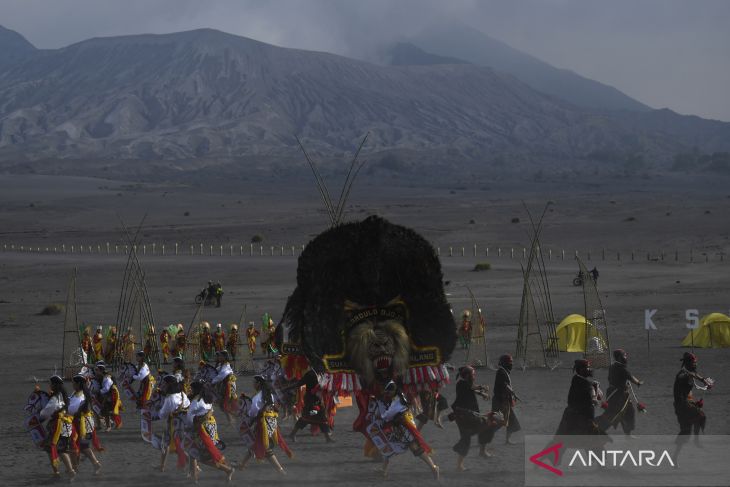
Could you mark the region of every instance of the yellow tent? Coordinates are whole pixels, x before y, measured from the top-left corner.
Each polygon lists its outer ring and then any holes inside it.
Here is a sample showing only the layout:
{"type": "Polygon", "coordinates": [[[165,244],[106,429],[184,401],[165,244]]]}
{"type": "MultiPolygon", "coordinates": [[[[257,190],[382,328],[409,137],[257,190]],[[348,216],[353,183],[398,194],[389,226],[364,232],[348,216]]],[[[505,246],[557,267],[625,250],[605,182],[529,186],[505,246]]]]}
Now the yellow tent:
{"type": "Polygon", "coordinates": [[[730,317],[721,313],[712,313],[703,317],[700,321],[700,325],[697,329],[691,330],[682,343],[682,346],[693,346],[703,348],[730,348],[730,317]]]}
{"type": "Polygon", "coordinates": [[[558,338],[559,350],[563,352],[585,352],[586,344],[586,331],[590,326],[590,336],[596,336],[602,342],[601,345],[605,348],[605,339],[601,334],[597,333],[593,325],[589,322],[587,322],[584,316],[577,314],[571,314],[563,319],[556,329],[556,334],[558,338]]]}

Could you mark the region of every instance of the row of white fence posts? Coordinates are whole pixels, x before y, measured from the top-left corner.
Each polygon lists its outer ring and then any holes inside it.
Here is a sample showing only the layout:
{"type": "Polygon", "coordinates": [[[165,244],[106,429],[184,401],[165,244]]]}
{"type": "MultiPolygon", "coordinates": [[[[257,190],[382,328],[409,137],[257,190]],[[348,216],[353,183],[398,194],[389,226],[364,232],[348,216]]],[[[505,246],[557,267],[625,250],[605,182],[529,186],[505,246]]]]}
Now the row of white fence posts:
{"type": "MultiPolygon", "coordinates": [[[[51,247],[31,246],[8,244],[3,244],[3,252],[12,252],[81,253],[93,253],[102,254],[104,249],[108,255],[121,253],[126,254],[130,251],[128,245],[120,245],[107,242],[104,246],[100,245],[69,245],[63,244],[51,247]]],[[[204,243],[198,245],[190,244],[188,255],[196,255],[195,248],[199,249],[197,255],[212,255],[225,256],[244,255],[245,244],[223,244],[215,245],[211,244],[206,248],[204,243]]],[[[295,256],[298,248],[294,245],[288,246],[268,246],[266,255],[295,256]]],[[[249,256],[265,256],[264,245],[250,243],[247,252],[249,256]]],[[[646,261],[662,261],[669,260],[669,255],[663,250],[656,254],[646,253],[646,261]]],[[[447,255],[451,257],[457,256],[466,257],[466,247],[455,248],[449,245],[447,255]]],[[[490,249],[494,253],[494,248],[486,247],[483,254],[478,253],[478,244],[473,244],[471,253],[473,257],[490,257],[490,249]]],[[[134,248],[143,255],[147,255],[147,244],[140,244],[134,248]]],[[[177,241],[174,245],[174,256],[182,255],[182,247],[177,241]]],[[[157,255],[158,247],[156,243],[151,243],[151,255],[157,255]]],[[[565,261],[566,251],[562,248],[556,258],[565,261]]],[[[695,262],[694,249],[689,249],[689,263],[695,262]]],[[[166,256],[166,244],[162,243],[159,248],[162,256],[166,256]]],[[[553,261],[553,249],[547,249],[547,260],[553,261]]],[[[607,250],[601,249],[601,261],[607,261],[607,250]]],[[[636,261],[638,253],[632,250],[629,257],[632,262],[636,261]]],[[[501,258],[503,254],[503,248],[496,247],[496,257],[501,258]]],[[[674,261],[679,263],[680,257],[679,250],[674,250],[674,261]]],[[[527,259],[527,249],[522,247],[521,260],[527,259]]],[[[509,251],[510,260],[515,258],[515,248],[511,247],[509,251]]],[[[616,261],[622,261],[622,255],[620,251],[615,252],[616,261]]],[[[592,253],[588,250],[585,255],[587,262],[592,260],[592,253]]],[[[717,252],[720,262],[724,261],[725,252],[717,252]]],[[[704,252],[704,262],[709,262],[710,253],[704,252]]],[[[441,247],[436,247],[437,255],[442,256],[441,247]]],[[[304,250],[305,244],[299,247],[300,252],[304,250]]],[[[576,250],[573,255],[579,257],[580,253],[576,250]]]]}
{"type": "MultiPolygon", "coordinates": [[[[654,256],[651,252],[646,252],[646,261],[662,261],[669,260],[666,252],[663,250],[654,256]]],[[[601,261],[607,261],[607,253],[605,249],[601,249],[601,261]]],[[[674,261],[679,263],[680,259],[679,250],[674,250],[674,261]]],[[[448,257],[455,257],[454,247],[450,246],[448,249],[448,257]]],[[[689,263],[695,262],[693,249],[689,250],[689,263]]],[[[636,261],[637,252],[632,250],[630,253],[630,259],[632,262],[636,261]]],[[[553,250],[548,248],[547,255],[547,260],[553,260],[553,250]]],[[[559,254],[559,259],[565,261],[566,250],[562,249],[559,254]]],[[[618,262],[622,261],[622,255],[620,251],[616,251],[615,255],[618,262]]],[[[510,259],[514,259],[515,253],[515,249],[510,247],[509,251],[510,259]]],[[[717,252],[720,262],[724,261],[725,252],[717,252]]],[[[477,244],[474,244],[472,255],[478,258],[477,244]]],[[[497,247],[497,257],[501,259],[503,251],[501,247],[497,247]]],[[[522,258],[524,261],[527,257],[527,250],[523,246],[522,251],[522,258]]],[[[592,254],[588,250],[585,255],[587,261],[592,261],[592,254]]],[[[485,258],[490,256],[490,247],[486,247],[484,253],[485,258]]],[[[709,252],[702,253],[705,257],[704,261],[709,263],[709,252]]],[[[460,256],[465,257],[465,247],[460,247],[460,256]]],[[[580,252],[575,249],[574,254],[575,258],[580,256],[580,252]]],[[[437,246],[437,255],[441,257],[441,248],[437,246]]],[[[457,255],[459,254],[457,247],[457,255]]]]}

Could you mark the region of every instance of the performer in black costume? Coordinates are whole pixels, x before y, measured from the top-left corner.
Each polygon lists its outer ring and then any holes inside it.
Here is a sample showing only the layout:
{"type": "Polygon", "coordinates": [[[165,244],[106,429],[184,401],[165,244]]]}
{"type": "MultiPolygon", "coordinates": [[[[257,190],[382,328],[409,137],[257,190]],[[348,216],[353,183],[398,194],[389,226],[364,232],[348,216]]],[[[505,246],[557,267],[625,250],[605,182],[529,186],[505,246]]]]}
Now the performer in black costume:
{"type": "Polygon", "coordinates": [[[606,392],[607,397],[606,402],[608,407],[598,419],[599,428],[606,430],[611,426],[615,428],[620,424],[625,434],[630,436],[635,427],[636,409],[631,399],[630,384],[641,386],[643,382],[631,374],[627,367],[628,355],[623,349],[618,349],[613,352],[614,362],[610,367],[608,376],[609,386],[606,392]]]}
{"type": "Polygon", "coordinates": [[[711,379],[701,377],[697,372],[697,358],[693,353],[685,352],[681,360],[682,368],[676,375],[673,389],[674,403],[674,408],[680,428],[676,441],[678,446],[677,453],[688,439],[691,434],[695,434],[695,442],[699,445],[699,434],[704,430],[706,422],[706,416],[703,409],[703,400],[695,400],[690,393],[695,386],[695,379],[701,381],[707,388],[711,388],[713,383],[711,379]]]}
{"type": "Polygon", "coordinates": [[[466,366],[459,369],[458,377],[456,385],[456,398],[452,404],[453,411],[448,418],[456,422],[461,439],[451,448],[458,454],[457,469],[461,471],[465,470],[464,462],[470,448],[472,435],[476,435],[480,449],[479,455],[484,458],[491,456],[486,450],[486,446],[490,437],[493,436],[495,430],[499,427],[500,421],[499,413],[486,416],[481,416],[477,398],[478,394],[484,399],[488,399],[488,388],[475,384],[476,372],[472,367],[466,366]]]}
{"type": "Polygon", "coordinates": [[[419,391],[418,396],[421,408],[421,412],[416,417],[416,422],[419,432],[427,423],[431,419],[438,428],[444,428],[441,419],[442,414],[448,407],[448,401],[446,397],[438,391],[425,390],[419,391]]]}
{"type": "MultiPolygon", "coordinates": [[[[506,444],[514,444],[511,440],[511,435],[521,429],[519,422],[514,410],[516,400],[516,396],[512,388],[510,372],[511,372],[513,365],[512,355],[506,354],[499,358],[498,369],[495,378],[492,401],[492,411],[498,411],[502,413],[506,427],[506,444]]],[[[496,430],[493,430],[488,438],[488,444],[492,441],[496,430]]]]}
{"type": "Polygon", "coordinates": [[[598,383],[592,380],[593,370],[589,360],[580,359],[574,362],[574,372],[568,396],[568,405],[565,409],[557,431],[555,435],[606,435],[595,422],[595,407],[601,399],[602,394],[598,383]]]}
{"type": "Polygon", "coordinates": [[[310,368],[302,377],[299,381],[288,388],[293,389],[297,389],[305,385],[305,393],[302,414],[295,424],[293,429],[288,437],[292,442],[296,442],[296,435],[298,431],[306,427],[307,423],[317,425],[324,435],[326,442],[330,443],[333,442],[329,421],[326,409],[320,398],[315,391],[319,381],[318,377],[315,371],[310,368]]]}

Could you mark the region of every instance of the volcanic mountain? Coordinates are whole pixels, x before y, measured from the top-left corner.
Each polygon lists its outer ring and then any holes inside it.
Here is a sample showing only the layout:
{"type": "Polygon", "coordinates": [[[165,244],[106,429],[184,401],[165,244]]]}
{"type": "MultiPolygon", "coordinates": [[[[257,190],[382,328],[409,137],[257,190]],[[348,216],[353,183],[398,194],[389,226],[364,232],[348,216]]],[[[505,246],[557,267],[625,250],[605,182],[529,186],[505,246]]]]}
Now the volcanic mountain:
{"type": "Polygon", "coordinates": [[[504,167],[519,170],[526,165],[544,167],[559,162],[562,167],[590,162],[608,166],[639,158],[650,167],[667,167],[675,154],[695,147],[708,152],[730,149],[730,124],[677,115],[667,110],[613,111],[582,108],[534,89],[513,76],[487,67],[455,61],[445,64],[382,66],[327,53],[284,48],[208,29],[169,34],[95,38],[55,50],[36,50],[5,31],[0,36],[0,53],[15,43],[13,59],[0,71],[0,170],[93,173],[103,167],[124,173],[145,160],[175,171],[193,171],[212,163],[233,168],[299,165],[302,161],[295,135],[321,159],[338,160],[349,155],[365,133],[371,132],[364,154],[395,170],[432,166],[504,167]]]}

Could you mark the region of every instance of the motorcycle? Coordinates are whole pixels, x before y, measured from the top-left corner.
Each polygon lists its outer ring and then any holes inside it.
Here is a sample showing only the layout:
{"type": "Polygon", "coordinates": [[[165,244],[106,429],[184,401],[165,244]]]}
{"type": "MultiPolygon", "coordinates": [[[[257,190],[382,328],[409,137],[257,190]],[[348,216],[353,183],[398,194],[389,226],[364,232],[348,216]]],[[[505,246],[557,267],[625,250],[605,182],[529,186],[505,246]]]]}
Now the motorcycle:
{"type": "Polygon", "coordinates": [[[204,288],[200,293],[195,296],[195,305],[199,305],[204,302],[205,306],[213,305],[215,301],[215,297],[209,293],[207,288],[204,288]]]}
{"type": "Polygon", "coordinates": [[[572,282],[574,287],[575,286],[577,287],[583,285],[583,276],[582,272],[579,272],[572,282]]]}

